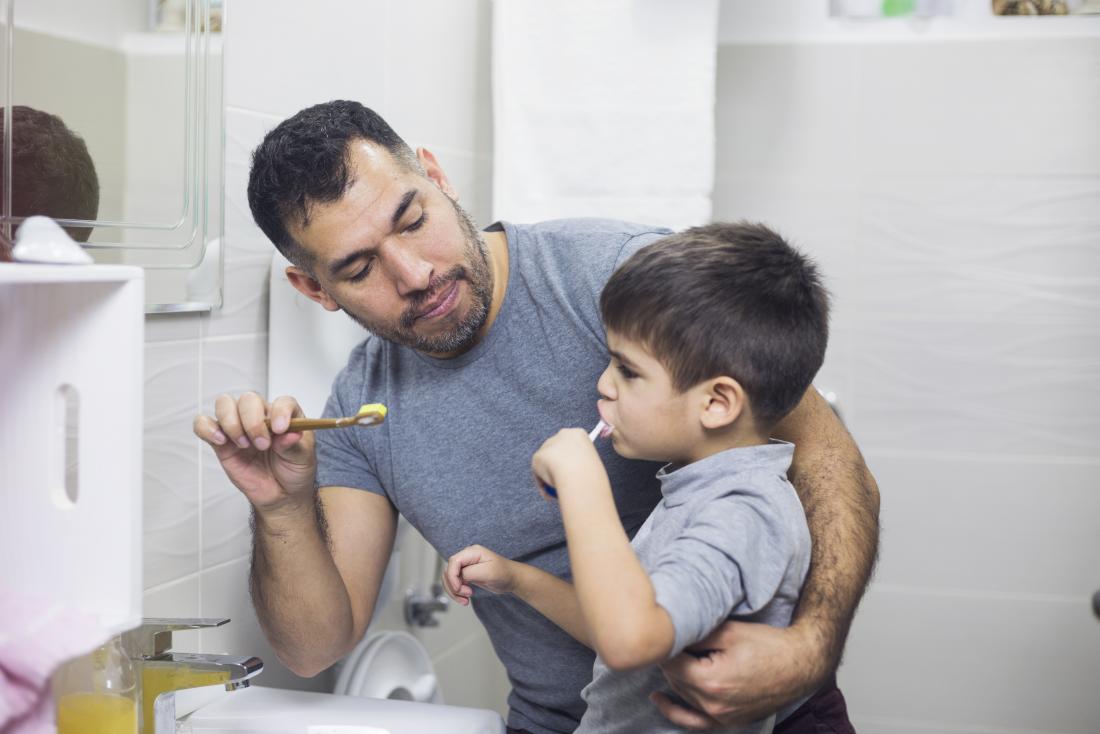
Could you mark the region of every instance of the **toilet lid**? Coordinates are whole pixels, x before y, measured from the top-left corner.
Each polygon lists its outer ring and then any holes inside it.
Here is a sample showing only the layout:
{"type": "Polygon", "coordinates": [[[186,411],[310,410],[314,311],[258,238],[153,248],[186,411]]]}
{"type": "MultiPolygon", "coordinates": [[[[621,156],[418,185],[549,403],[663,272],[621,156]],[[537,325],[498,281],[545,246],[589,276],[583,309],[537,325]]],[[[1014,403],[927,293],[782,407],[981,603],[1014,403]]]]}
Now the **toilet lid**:
{"type": "Polygon", "coordinates": [[[349,695],[372,698],[407,700],[436,703],[443,703],[430,657],[419,641],[409,633],[398,631],[376,633],[366,640],[358,654],[349,658],[337,686],[337,691],[349,695]]]}

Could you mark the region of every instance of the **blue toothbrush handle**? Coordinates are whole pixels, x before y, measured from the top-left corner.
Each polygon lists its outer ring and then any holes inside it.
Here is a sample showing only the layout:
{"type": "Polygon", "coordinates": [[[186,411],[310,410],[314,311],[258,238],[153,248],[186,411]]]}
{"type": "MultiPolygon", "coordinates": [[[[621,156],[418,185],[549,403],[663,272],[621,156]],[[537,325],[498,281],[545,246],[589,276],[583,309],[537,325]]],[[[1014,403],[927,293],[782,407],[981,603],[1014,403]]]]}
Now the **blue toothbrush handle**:
{"type": "Polygon", "coordinates": [[[557,492],[555,488],[547,484],[543,485],[544,490],[550,497],[557,498],[557,492]]]}

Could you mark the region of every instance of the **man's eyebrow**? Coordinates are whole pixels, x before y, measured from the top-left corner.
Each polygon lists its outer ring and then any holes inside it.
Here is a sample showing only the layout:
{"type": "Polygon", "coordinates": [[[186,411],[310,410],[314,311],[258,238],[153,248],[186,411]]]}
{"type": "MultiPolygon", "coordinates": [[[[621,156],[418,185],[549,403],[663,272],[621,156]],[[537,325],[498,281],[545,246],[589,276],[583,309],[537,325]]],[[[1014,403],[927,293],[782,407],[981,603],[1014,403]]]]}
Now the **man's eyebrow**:
{"type": "Polygon", "coordinates": [[[391,218],[391,225],[396,227],[398,223],[418,193],[417,189],[411,189],[405,193],[395,210],[391,218]]]}
{"type": "MultiPolygon", "coordinates": [[[[328,269],[330,276],[334,278],[346,267],[361,258],[369,255],[371,250],[368,248],[362,248],[343,257],[331,264],[328,269]]],[[[403,195],[394,212],[391,218],[391,225],[396,226],[408,208],[419,193],[417,189],[410,189],[403,195]]]]}
{"type": "Polygon", "coordinates": [[[330,264],[328,269],[330,277],[336,278],[341,271],[357,260],[363,257],[369,256],[371,250],[367,248],[363,248],[351,253],[330,264]]]}

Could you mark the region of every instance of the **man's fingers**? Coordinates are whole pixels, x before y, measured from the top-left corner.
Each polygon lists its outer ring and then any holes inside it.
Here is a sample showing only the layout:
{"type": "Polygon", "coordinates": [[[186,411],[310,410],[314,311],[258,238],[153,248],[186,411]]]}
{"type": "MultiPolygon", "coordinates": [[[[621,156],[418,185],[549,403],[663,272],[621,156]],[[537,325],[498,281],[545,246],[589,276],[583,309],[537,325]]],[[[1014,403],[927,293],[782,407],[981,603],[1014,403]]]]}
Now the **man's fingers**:
{"type": "Polygon", "coordinates": [[[262,451],[267,450],[271,444],[271,434],[266,423],[268,408],[266,401],[256,392],[246,392],[240,396],[237,404],[242,428],[250,444],[262,451]]]}
{"type": "Polygon", "coordinates": [[[204,415],[198,415],[193,421],[193,431],[196,436],[215,447],[226,445],[229,440],[220,428],[218,424],[212,417],[204,415]]]}
{"type": "Polygon", "coordinates": [[[684,652],[665,662],[660,666],[666,677],[671,681],[682,681],[691,685],[698,681],[706,679],[708,675],[713,669],[713,661],[708,657],[700,657],[694,656],[688,652],[684,652]]]}
{"type": "Polygon", "coordinates": [[[281,396],[273,400],[268,411],[268,418],[270,422],[271,432],[275,434],[284,434],[287,430],[291,418],[304,417],[303,411],[295,398],[288,396],[281,396]]]}
{"type": "Polygon", "coordinates": [[[673,724],[692,730],[706,731],[719,726],[719,722],[703,713],[685,706],[672,700],[666,695],[658,692],[650,693],[650,699],[657,707],[662,715],[673,724]]]}
{"type": "Polygon", "coordinates": [[[733,645],[741,630],[743,623],[736,621],[729,621],[716,628],[707,636],[691,647],[692,650],[725,650],[733,645]]]}

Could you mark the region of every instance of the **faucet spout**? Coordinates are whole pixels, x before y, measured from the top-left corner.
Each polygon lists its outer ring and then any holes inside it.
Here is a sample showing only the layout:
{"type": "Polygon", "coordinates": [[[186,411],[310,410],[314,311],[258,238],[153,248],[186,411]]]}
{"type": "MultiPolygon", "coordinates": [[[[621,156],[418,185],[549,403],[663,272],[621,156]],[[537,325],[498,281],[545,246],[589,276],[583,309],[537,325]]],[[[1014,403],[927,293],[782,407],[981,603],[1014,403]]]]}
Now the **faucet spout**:
{"type": "Polygon", "coordinates": [[[254,657],[168,652],[156,657],[142,661],[143,670],[152,672],[158,677],[167,679],[172,685],[172,691],[223,683],[228,692],[249,686],[250,679],[262,672],[263,664],[259,658],[254,657]]]}
{"type": "Polygon", "coordinates": [[[262,671],[264,665],[258,657],[186,653],[171,651],[171,632],[180,630],[219,626],[230,620],[224,619],[147,619],[142,627],[129,633],[128,648],[131,655],[141,666],[142,708],[142,734],[171,734],[175,732],[175,693],[180,690],[222,684],[227,691],[235,691],[249,686],[251,679],[262,671]]]}

